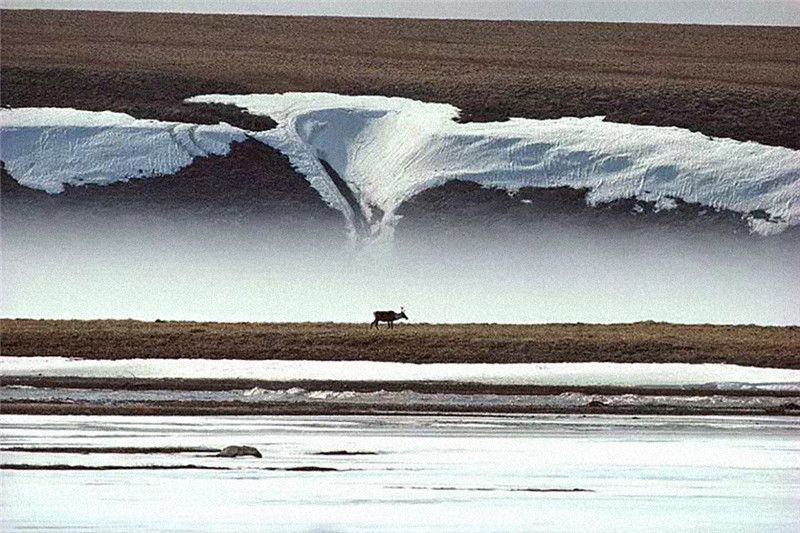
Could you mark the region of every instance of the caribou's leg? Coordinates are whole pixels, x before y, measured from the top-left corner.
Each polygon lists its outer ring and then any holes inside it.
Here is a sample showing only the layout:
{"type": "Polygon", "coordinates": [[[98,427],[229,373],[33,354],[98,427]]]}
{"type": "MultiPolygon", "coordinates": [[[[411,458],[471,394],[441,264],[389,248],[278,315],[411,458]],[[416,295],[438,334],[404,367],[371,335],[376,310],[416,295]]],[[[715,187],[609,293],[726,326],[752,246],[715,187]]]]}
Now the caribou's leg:
{"type": "Polygon", "coordinates": [[[378,329],[378,319],[376,319],[370,324],[370,328],[369,329],[371,330],[373,326],[377,329],[378,329]]]}

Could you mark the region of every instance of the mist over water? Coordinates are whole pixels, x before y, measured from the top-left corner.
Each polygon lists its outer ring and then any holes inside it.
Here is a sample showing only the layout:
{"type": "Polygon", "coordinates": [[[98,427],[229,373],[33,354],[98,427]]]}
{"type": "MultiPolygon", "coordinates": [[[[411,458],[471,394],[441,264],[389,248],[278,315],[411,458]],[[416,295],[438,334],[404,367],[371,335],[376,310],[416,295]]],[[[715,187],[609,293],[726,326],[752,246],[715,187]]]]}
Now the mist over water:
{"type": "Polygon", "coordinates": [[[60,318],[115,318],[229,321],[320,321],[369,322],[373,310],[405,307],[411,322],[622,322],[648,320],[694,323],[800,324],[800,257],[796,243],[774,239],[735,239],[687,238],[654,233],[617,234],[562,230],[503,232],[408,233],[387,244],[363,248],[345,240],[277,226],[220,227],[121,220],[102,224],[7,224],[3,225],[2,296],[4,317],[60,318]]]}

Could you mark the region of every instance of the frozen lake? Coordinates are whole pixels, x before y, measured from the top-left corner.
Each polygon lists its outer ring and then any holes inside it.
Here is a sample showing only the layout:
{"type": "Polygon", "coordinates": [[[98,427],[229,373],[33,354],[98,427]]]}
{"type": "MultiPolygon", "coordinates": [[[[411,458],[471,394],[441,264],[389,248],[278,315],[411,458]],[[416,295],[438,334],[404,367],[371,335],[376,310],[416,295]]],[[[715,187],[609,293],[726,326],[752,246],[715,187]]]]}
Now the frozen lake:
{"type": "Polygon", "coordinates": [[[800,521],[800,429],[795,417],[537,416],[162,417],[2,416],[2,464],[140,467],[150,465],[224,467],[228,470],[2,470],[2,531],[411,531],[657,531],[668,525],[670,531],[795,531],[800,521]],[[120,453],[93,454],[10,452],[9,447],[222,447],[233,443],[257,446],[264,458],[218,458],[199,452],[170,454],[120,453]],[[323,467],[335,471],[307,472],[280,470],[298,467],[323,467]],[[360,455],[318,455],[341,450],[372,453],[360,455]]]}

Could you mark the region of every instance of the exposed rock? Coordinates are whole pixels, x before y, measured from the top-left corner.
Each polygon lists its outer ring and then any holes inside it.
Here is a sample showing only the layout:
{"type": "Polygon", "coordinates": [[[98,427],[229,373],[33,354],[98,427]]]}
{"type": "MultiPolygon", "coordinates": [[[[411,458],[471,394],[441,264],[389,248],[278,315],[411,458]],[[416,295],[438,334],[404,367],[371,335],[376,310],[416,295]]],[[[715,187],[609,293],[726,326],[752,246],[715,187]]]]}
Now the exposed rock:
{"type": "Polygon", "coordinates": [[[298,467],[291,467],[283,469],[284,471],[303,472],[335,472],[340,470],[335,468],[314,466],[300,466],[298,467]]]}
{"type": "Polygon", "coordinates": [[[243,446],[231,445],[223,448],[216,456],[219,457],[228,457],[251,456],[261,458],[262,456],[258,449],[254,447],[248,446],[243,446]]]}

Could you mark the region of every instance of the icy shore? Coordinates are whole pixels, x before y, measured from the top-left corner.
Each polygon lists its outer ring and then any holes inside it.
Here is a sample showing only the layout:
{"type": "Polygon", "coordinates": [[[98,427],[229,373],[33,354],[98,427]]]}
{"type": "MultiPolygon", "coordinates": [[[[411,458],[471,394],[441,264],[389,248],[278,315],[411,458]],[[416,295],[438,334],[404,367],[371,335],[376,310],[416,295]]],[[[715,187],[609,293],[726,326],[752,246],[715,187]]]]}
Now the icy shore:
{"type": "Polygon", "coordinates": [[[161,390],[127,390],[60,388],[43,388],[11,385],[0,387],[0,402],[52,402],[100,406],[157,405],[168,403],[173,409],[182,402],[192,403],[201,402],[211,410],[217,405],[233,402],[265,407],[274,406],[319,406],[344,405],[354,409],[361,405],[365,410],[379,408],[397,410],[434,409],[445,412],[451,409],[475,409],[509,411],[513,412],[531,410],[576,410],[587,407],[602,408],[646,409],[653,410],[661,408],[730,413],[734,411],[751,412],[755,410],[777,409],[797,405],[800,400],[798,396],[769,396],[767,390],[763,396],[736,396],[721,394],[668,395],[629,394],[587,394],[572,392],[557,394],[492,394],[422,393],[409,390],[362,392],[351,391],[309,390],[298,388],[272,390],[257,387],[247,390],[205,391],[161,390]]]}
{"type": "Polygon", "coordinates": [[[747,367],[723,364],[588,363],[488,364],[416,364],[366,361],[335,361],[152,359],[96,360],[55,357],[0,357],[0,376],[45,376],[213,379],[257,379],[275,381],[421,381],[448,381],[489,384],[522,385],[674,387],[701,385],[719,389],[800,390],[800,370],[747,367]]]}

